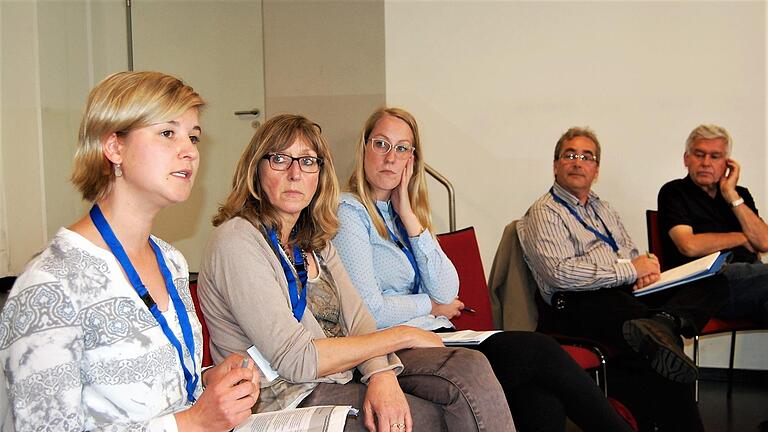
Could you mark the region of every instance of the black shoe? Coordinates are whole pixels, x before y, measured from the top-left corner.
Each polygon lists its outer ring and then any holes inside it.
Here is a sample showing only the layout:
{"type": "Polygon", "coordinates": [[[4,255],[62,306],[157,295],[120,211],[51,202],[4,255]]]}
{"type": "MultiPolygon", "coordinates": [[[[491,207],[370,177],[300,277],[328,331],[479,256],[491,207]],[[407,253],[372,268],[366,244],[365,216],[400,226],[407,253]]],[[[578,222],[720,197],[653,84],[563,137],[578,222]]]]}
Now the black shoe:
{"type": "Polygon", "coordinates": [[[645,318],[626,321],[623,326],[623,334],[626,341],[633,349],[647,359],[654,370],[664,377],[672,381],[686,384],[694,382],[698,376],[698,370],[695,364],[683,351],[681,338],[668,327],[665,323],[655,319],[645,318]]]}

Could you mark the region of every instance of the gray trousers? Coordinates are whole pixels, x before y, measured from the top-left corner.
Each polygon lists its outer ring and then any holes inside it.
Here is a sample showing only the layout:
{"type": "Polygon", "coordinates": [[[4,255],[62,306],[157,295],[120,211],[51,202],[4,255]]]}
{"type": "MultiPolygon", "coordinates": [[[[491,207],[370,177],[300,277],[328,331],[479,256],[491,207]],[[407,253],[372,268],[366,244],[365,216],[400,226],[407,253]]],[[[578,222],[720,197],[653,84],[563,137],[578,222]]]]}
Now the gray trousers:
{"type": "MultiPolygon", "coordinates": [[[[462,348],[422,348],[396,352],[404,366],[403,372],[397,378],[409,404],[415,432],[449,431],[453,432],[494,431],[514,431],[515,427],[502,389],[484,355],[479,352],[462,348]]],[[[346,384],[319,384],[299,407],[325,405],[350,405],[361,410],[367,387],[357,380],[346,384]]],[[[366,431],[361,411],[358,418],[349,417],[344,432],[366,431]]]]}

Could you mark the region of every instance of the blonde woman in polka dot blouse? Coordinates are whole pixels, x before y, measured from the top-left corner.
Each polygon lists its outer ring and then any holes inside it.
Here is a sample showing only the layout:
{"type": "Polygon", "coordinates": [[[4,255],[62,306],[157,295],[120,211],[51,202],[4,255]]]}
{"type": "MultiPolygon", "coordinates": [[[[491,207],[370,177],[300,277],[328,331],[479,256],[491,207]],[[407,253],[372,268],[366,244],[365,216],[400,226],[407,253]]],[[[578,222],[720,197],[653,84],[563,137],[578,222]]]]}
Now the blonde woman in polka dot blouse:
{"type": "MultiPolygon", "coordinates": [[[[449,319],[459,314],[464,305],[457,297],[459,282],[454,266],[440,248],[433,235],[426,184],[423,151],[415,117],[399,108],[381,108],[368,118],[356,149],[355,169],[348,183],[348,193],[342,195],[338,210],[339,230],[333,241],[353,283],[381,329],[404,324],[435,331],[450,331],[453,327],[449,319]]],[[[630,431],[630,427],[614,410],[587,374],[550,337],[534,332],[502,332],[494,335],[475,348],[485,354],[503,388],[518,429],[528,431],[564,431],[566,415],[585,431],[630,431]]]]}

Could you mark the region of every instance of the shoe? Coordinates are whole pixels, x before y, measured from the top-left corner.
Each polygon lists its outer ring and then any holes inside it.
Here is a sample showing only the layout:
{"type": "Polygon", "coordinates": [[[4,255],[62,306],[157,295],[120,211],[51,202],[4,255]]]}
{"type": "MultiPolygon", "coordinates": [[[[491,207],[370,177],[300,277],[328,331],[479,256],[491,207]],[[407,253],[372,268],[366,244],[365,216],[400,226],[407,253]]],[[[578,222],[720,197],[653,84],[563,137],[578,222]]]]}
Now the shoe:
{"type": "Polygon", "coordinates": [[[688,384],[694,382],[698,376],[698,369],[693,361],[683,351],[681,338],[664,323],[659,320],[648,318],[626,321],[623,325],[623,334],[626,341],[634,350],[649,361],[651,367],[658,373],[671,381],[688,384]]]}

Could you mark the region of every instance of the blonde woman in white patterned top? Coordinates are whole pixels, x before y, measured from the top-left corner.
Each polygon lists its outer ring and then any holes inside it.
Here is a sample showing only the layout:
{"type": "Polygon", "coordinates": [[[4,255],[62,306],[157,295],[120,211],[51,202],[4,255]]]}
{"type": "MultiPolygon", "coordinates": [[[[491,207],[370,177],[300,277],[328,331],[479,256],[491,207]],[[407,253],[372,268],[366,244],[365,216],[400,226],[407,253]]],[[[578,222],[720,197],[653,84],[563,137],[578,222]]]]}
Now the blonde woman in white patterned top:
{"type": "Polygon", "coordinates": [[[70,431],[95,430],[124,431],[227,431],[247,418],[259,393],[258,376],[251,364],[242,368],[242,357],[235,355],[201,374],[202,336],[189,293],[187,263],[177,249],[150,235],[153,220],[161,209],[188,199],[199,163],[197,146],[201,133],[197,115],[205,103],[193,89],[176,78],[156,72],[123,72],[106,77],[90,94],[81,125],[73,181],[88,201],[95,203],[90,213],[69,227],[60,229],[48,247],[30,262],[14,286],[0,317],[0,355],[5,381],[0,387],[0,399],[10,403],[2,430],[29,431],[33,430],[70,431]]]}

